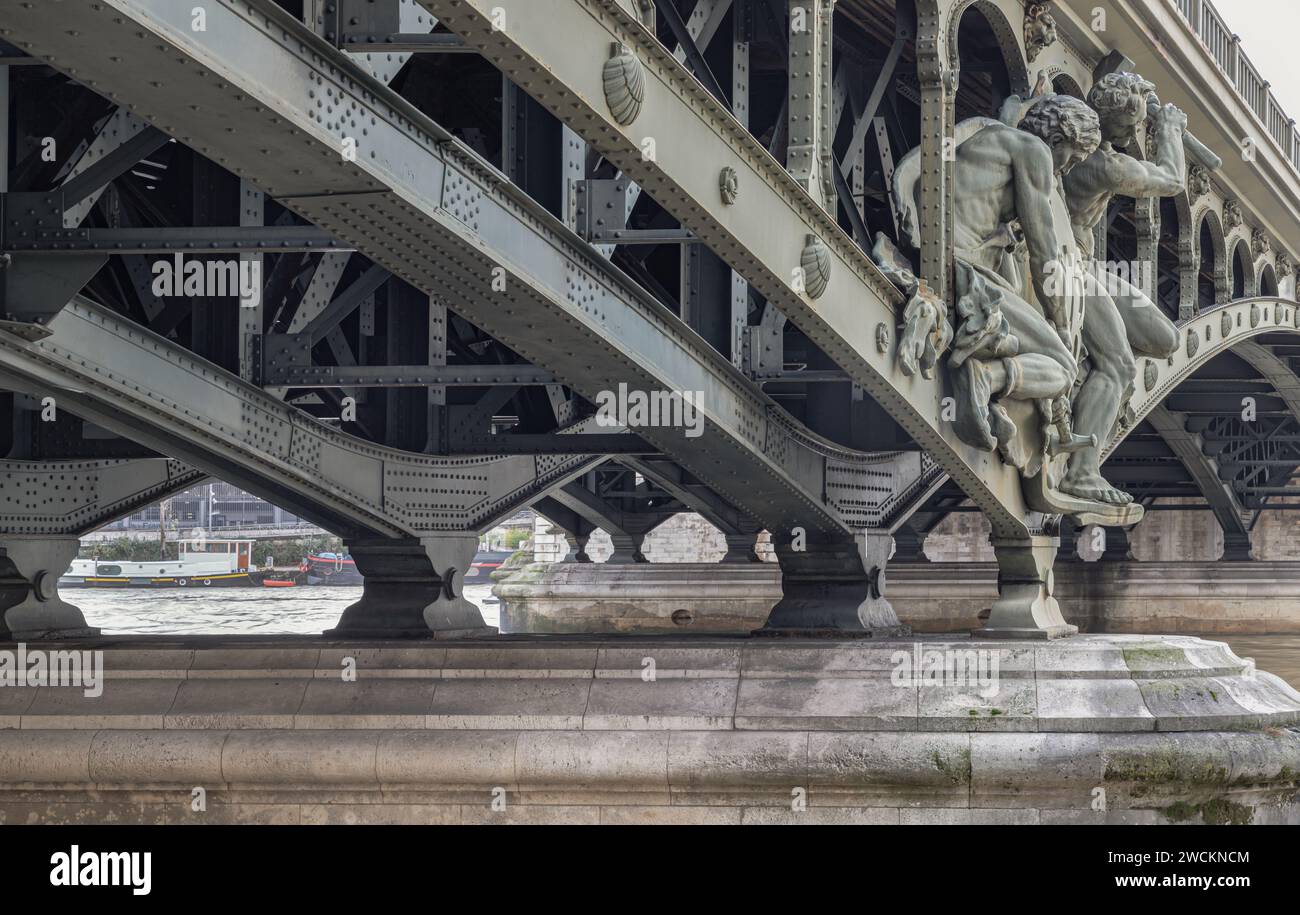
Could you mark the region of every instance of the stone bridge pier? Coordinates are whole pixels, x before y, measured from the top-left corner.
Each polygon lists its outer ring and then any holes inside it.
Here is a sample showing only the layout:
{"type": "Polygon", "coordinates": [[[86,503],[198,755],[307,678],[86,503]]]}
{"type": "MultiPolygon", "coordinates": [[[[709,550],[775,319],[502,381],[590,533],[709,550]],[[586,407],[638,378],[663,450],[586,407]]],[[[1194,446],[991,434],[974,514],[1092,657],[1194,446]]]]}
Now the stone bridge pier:
{"type": "Polygon", "coordinates": [[[0,527],[0,637],[20,641],[54,638],[72,638],[96,634],[98,630],[88,626],[82,611],[60,595],[58,583],[78,554],[79,536],[202,481],[205,474],[180,462],[160,457],[132,460],[0,461],[0,474],[7,505],[0,527]]]}
{"type": "Polygon", "coordinates": [[[463,596],[463,583],[479,544],[478,534],[471,532],[442,534],[405,539],[356,538],[347,540],[347,547],[364,579],[362,598],[345,609],[337,625],[325,635],[340,638],[417,638],[454,639],[492,635],[497,631],[486,625],[477,606],[463,596]]]}

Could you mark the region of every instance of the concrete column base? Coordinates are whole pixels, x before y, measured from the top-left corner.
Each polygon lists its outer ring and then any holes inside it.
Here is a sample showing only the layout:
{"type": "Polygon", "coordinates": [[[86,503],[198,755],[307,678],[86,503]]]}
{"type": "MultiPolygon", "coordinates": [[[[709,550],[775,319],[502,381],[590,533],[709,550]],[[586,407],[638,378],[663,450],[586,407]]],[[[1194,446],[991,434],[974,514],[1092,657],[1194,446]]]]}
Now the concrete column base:
{"type": "Polygon", "coordinates": [[[471,566],[478,542],[476,533],[437,535],[416,539],[373,539],[348,541],[349,550],[365,580],[362,598],[344,610],[337,626],[325,634],[332,636],[364,638],[470,638],[496,634],[496,629],[486,625],[478,608],[461,594],[465,575],[471,566]]]}
{"type": "Polygon", "coordinates": [[[607,564],[636,564],[649,562],[643,552],[643,548],[646,534],[642,533],[614,532],[609,534],[613,547],[613,552],[606,561],[607,564]]]}
{"type": "Polygon", "coordinates": [[[1238,561],[1242,562],[1255,560],[1252,548],[1252,544],[1249,537],[1243,537],[1231,535],[1225,532],[1224,537],[1224,550],[1220,560],[1227,562],[1238,561]]]}
{"type": "Polygon", "coordinates": [[[902,625],[885,595],[886,577],[885,568],[893,548],[892,536],[882,531],[862,531],[856,533],[851,541],[807,542],[800,551],[792,541],[774,542],[782,570],[782,598],[773,609],[765,626],[755,634],[803,637],[879,637],[905,634],[910,630],[902,625]]]}
{"type": "Polygon", "coordinates": [[[76,638],[98,635],[99,630],[88,625],[80,609],[62,599],[58,591],[58,580],[69,568],[79,549],[79,540],[75,537],[3,535],[0,539],[0,639],[18,641],[58,638],[76,638]]]}
{"type": "Polygon", "coordinates": [[[737,534],[724,534],[728,549],[720,561],[724,563],[753,563],[762,561],[756,551],[756,544],[757,532],[748,532],[737,534]]]}
{"type": "Polygon", "coordinates": [[[1053,565],[1060,545],[1057,537],[1034,536],[1024,540],[992,540],[999,566],[999,597],[993,604],[987,625],[973,633],[974,637],[1013,639],[1055,639],[1077,634],[1079,628],[1066,622],[1054,594],[1053,565]]]}
{"type": "Polygon", "coordinates": [[[1109,562],[1121,561],[1126,562],[1133,562],[1137,561],[1132,551],[1132,546],[1128,530],[1118,527],[1106,527],[1105,532],[1105,548],[1098,561],[1109,562]]]}

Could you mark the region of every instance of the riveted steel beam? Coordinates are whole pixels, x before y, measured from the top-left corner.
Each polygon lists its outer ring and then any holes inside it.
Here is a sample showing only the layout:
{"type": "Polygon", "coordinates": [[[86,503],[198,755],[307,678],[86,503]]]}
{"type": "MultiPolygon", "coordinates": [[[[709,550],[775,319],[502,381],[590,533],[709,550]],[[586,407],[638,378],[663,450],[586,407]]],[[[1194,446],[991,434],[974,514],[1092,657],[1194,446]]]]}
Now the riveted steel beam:
{"type": "Polygon", "coordinates": [[[1248,512],[1233,492],[1219,477],[1220,467],[1213,457],[1206,455],[1200,436],[1186,429],[1183,417],[1157,405],[1146,414],[1146,419],[1170,447],[1194,481],[1225,533],[1249,537],[1248,512]]]}
{"type": "MultiPolygon", "coordinates": [[[[913,458],[849,451],[817,437],[785,415],[727,360],[492,168],[351,60],[268,0],[221,0],[207,5],[207,32],[193,32],[188,12],[165,0],[68,0],[57,15],[47,6],[0,0],[1,21],[24,44],[107,94],[121,98],[137,114],[245,178],[416,287],[444,297],[461,315],[592,401],[603,391],[704,392],[702,435],[678,426],[645,427],[636,431],[711,487],[768,526],[833,536],[880,523],[897,508],[892,493],[907,488],[919,466],[913,458]],[[63,26],[73,14],[83,26],[73,35],[63,26]]],[[[872,266],[859,262],[854,274],[879,284],[873,300],[892,294],[872,266]]],[[[862,325],[862,302],[854,301],[853,324],[862,325]]]]}
{"type": "Polygon", "coordinates": [[[81,536],[174,494],[203,482],[206,476],[202,471],[168,458],[124,460],[0,461],[0,491],[4,493],[5,507],[0,529],[4,534],[81,536]]]}
{"type": "MultiPolygon", "coordinates": [[[[70,412],[259,495],[341,535],[397,537],[483,529],[604,460],[599,456],[440,458],[379,446],[341,433],[194,354],[85,299],[77,298],[48,322],[49,336],[34,343],[0,329],[0,386],[50,397],[70,412]]],[[[572,427],[575,432],[597,427],[593,419],[572,427]]]]}
{"type": "MultiPolygon", "coordinates": [[[[1240,352],[1248,361],[1260,360],[1263,365],[1264,354],[1260,347],[1250,348],[1252,339],[1265,334],[1300,333],[1297,323],[1300,306],[1293,300],[1269,297],[1260,297],[1231,302],[1208,309],[1178,324],[1183,343],[1168,360],[1138,359],[1137,389],[1130,403],[1134,416],[1132,423],[1103,450],[1103,459],[1110,456],[1121,441],[1152,410],[1216,356],[1227,351],[1240,352]]],[[[1218,403],[1210,403],[1211,395],[1197,394],[1189,406],[1221,407],[1232,412],[1240,412],[1242,395],[1221,396],[1218,403]]],[[[1300,399],[1292,390],[1290,402],[1280,389],[1279,396],[1257,397],[1261,407],[1277,407],[1280,412],[1291,412],[1300,406],[1300,399]]],[[[1272,368],[1284,391],[1289,387],[1281,373],[1282,363],[1278,360],[1272,368]]]]}
{"type": "MultiPolygon", "coordinates": [[[[378,388],[443,386],[528,385],[546,385],[555,383],[554,373],[531,366],[473,365],[435,366],[425,365],[385,366],[319,366],[280,364],[270,361],[261,379],[264,385],[291,388],[378,388]]],[[[266,345],[271,351],[277,347],[276,337],[267,337],[266,345]]]]}
{"type": "Polygon", "coordinates": [[[458,33],[640,185],[783,312],[875,398],[987,513],[998,536],[1027,536],[1027,514],[1016,473],[993,456],[962,444],[941,416],[942,386],[937,380],[904,377],[895,369],[892,348],[882,354],[874,341],[877,326],[896,327],[900,297],[848,235],[747,130],[666,49],[611,0],[569,0],[541,5],[527,0],[420,0],[445,26],[458,33]],[[604,99],[603,66],[612,45],[629,48],[642,71],[644,97],[636,119],[621,125],[604,99]],[[815,299],[798,281],[801,257],[811,235],[826,244],[830,280],[815,299]],[[739,194],[731,205],[719,198],[719,180],[725,167],[736,172],[739,194]],[[492,29],[492,8],[501,8],[510,27],[504,30],[492,29]],[[653,139],[654,156],[644,152],[653,139]]]}

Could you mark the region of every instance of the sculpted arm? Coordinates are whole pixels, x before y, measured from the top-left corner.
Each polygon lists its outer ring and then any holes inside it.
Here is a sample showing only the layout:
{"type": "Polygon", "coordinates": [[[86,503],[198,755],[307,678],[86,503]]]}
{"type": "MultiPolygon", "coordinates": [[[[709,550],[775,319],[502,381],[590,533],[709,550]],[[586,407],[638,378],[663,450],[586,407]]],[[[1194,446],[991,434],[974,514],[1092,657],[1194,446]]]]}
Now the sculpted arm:
{"type": "Polygon", "coordinates": [[[1165,105],[1154,118],[1156,155],[1149,161],[1142,161],[1121,152],[1097,153],[1066,176],[1066,189],[1084,193],[1112,193],[1137,198],[1174,196],[1182,191],[1186,182],[1186,160],[1182,136],[1186,125],[1186,115],[1172,105],[1165,105]]]}
{"type": "Polygon", "coordinates": [[[1062,296],[1049,293],[1046,278],[1055,269],[1059,269],[1060,246],[1055,231],[1050,197],[1056,191],[1052,154],[1042,142],[1026,134],[1013,158],[1014,188],[1017,212],[1028,250],[1033,286],[1040,302],[1044,304],[1049,319],[1059,331],[1067,327],[1068,315],[1062,296]]]}

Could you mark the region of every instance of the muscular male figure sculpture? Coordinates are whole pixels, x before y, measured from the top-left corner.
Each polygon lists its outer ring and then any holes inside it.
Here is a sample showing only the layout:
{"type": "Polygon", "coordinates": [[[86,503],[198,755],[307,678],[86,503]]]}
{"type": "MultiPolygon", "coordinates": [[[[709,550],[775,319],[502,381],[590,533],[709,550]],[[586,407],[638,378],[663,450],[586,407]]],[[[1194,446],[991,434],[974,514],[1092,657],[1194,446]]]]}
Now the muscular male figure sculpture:
{"type": "MultiPolygon", "coordinates": [[[[1089,93],[1088,102],[1098,112],[1102,141],[1098,149],[1064,177],[1064,188],[1076,241],[1084,257],[1093,258],[1094,228],[1106,214],[1114,194],[1139,198],[1172,196],[1182,192],[1187,177],[1183,138],[1187,115],[1172,105],[1163,106],[1154,117],[1155,157],[1143,162],[1119,150],[1135,142],[1136,128],[1147,116],[1147,98],[1155,86],[1132,73],[1112,73],[1100,78],[1089,93]]],[[[1094,267],[1089,273],[1103,285],[1086,296],[1083,336],[1091,368],[1074,402],[1075,431],[1095,435],[1102,444],[1110,438],[1120,409],[1131,395],[1136,376],[1135,353],[1163,359],[1178,349],[1178,330],[1146,293],[1112,271],[1105,275],[1094,267]]],[[[1085,449],[1073,454],[1060,490],[1081,498],[1122,505],[1132,498],[1109,484],[1100,474],[1097,449],[1085,449]]]]}
{"type": "Polygon", "coordinates": [[[1058,178],[1093,153],[1101,139],[1096,114],[1085,103],[1067,96],[1044,96],[1027,113],[1021,130],[990,119],[957,148],[954,176],[955,258],[972,269],[998,294],[1000,309],[1019,345],[1017,354],[1008,356],[996,351],[955,364],[952,377],[959,404],[958,434],[965,440],[988,451],[1015,433],[1003,414],[989,409],[991,397],[1008,396],[1022,400],[1053,401],[1058,414],[1065,406],[1077,372],[1077,359],[1069,332],[1069,307],[1064,295],[1047,280],[1073,239],[1060,237],[1052,207],[1058,193],[1058,178]],[[998,244],[1012,222],[1018,222],[1028,251],[1030,283],[1046,315],[1023,297],[1024,290],[1007,278],[1005,245],[998,244]]]}

